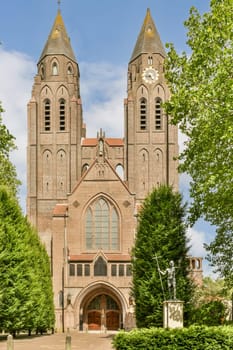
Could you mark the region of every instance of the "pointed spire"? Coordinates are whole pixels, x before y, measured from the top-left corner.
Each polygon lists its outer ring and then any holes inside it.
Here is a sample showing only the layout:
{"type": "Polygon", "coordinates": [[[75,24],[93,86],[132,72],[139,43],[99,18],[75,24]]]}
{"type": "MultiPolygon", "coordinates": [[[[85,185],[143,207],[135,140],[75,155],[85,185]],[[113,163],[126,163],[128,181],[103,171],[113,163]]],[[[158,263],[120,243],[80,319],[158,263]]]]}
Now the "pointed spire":
{"type": "Polygon", "coordinates": [[[156,28],[153,20],[151,16],[150,10],[148,7],[147,11],[141,30],[137,39],[137,40],[133,53],[131,57],[130,62],[139,56],[140,54],[145,53],[156,53],[161,54],[164,58],[166,55],[165,50],[162,43],[159,35],[156,28]]]}
{"type": "Polygon", "coordinates": [[[76,62],[75,56],[72,49],[70,42],[70,40],[67,34],[63,20],[60,10],[59,8],[53,26],[48,38],[45,46],[42,53],[39,61],[47,55],[55,55],[59,54],[67,56],[67,57],[76,62]]]}

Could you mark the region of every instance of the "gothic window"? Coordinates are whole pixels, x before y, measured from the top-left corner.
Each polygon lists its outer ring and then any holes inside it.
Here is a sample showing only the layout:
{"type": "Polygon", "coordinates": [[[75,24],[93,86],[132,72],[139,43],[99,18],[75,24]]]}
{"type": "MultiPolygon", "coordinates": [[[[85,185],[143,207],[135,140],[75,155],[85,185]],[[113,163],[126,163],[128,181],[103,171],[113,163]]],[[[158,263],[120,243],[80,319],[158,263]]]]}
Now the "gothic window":
{"type": "Polygon", "coordinates": [[[68,75],[72,74],[72,67],[70,66],[69,65],[67,71],[68,75]]]}
{"type": "Polygon", "coordinates": [[[115,300],[111,298],[111,297],[107,295],[106,297],[107,309],[108,310],[119,310],[119,307],[115,300]]]}
{"type": "Polygon", "coordinates": [[[153,65],[153,58],[154,57],[150,56],[148,58],[148,65],[153,65]]]}
{"type": "Polygon", "coordinates": [[[101,308],[101,296],[98,296],[96,297],[92,300],[88,306],[88,310],[93,310],[91,309],[100,310],[101,308]]]}
{"type": "Polygon", "coordinates": [[[126,276],[131,276],[132,274],[132,266],[129,264],[127,264],[126,267],[126,276]]]}
{"type": "Polygon", "coordinates": [[[58,75],[58,66],[56,62],[55,61],[52,65],[52,75],[58,75]]]}
{"type": "Polygon", "coordinates": [[[117,212],[114,206],[101,197],[95,201],[87,208],[85,218],[85,225],[86,247],[87,250],[95,250],[99,249],[110,250],[119,250],[119,220],[117,212]]]}
{"type": "Polygon", "coordinates": [[[50,131],[51,127],[51,105],[49,100],[47,98],[44,103],[44,130],[46,131],[50,131]]]}
{"type": "Polygon", "coordinates": [[[112,264],[111,267],[111,276],[117,276],[117,265],[116,264],[112,264]]]}
{"type": "Polygon", "coordinates": [[[42,81],[43,80],[45,75],[44,70],[44,66],[42,63],[40,70],[41,76],[42,81]]]}
{"type": "Polygon", "coordinates": [[[124,276],[124,264],[119,264],[119,276],[124,276]]]}
{"type": "Polygon", "coordinates": [[[162,102],[160,98],[156,98],[155,101],[155,130],[161,130],[162,128],[162,113],[161,102],[162,102]]]}
{"type": "Polygon", "coordinates": [[[77,276],[82,276],[82,264],[77,264],[77,276]]]}
{"type": "Polygon", "coordinates": [[[71,276],[75,276],[75,264],[71,264],[73,263],[69,264],[69,275],[71,276]]]}
{"type": "Polygon", "coordinates": [[[88,164],[84,164],[82,168],[82,175],[88,170],[89,166],[88,164]]]}
{"type": "Polygon", "coordinates": [[[116,167],[116,169],[115,169],[119,177],[123,180],[124,178],[124,169],[122,165],[120,164],[119,163],[116,167]]]}
{"type": "Polygon", "coordinates": [[[85,264],[84,267],[84,275],[86,276],[90,276],[90,264],[85,264]]]}
{"type": "Polygon", "coordinates": [[[100,256],[95,263],[94,268],[94,276],[107,276],[107,264],[105,260],[100,256]]]}
{"type": "Polygon", "coordinates": [[[144,98],[143,97],[140,101],[140,130],[146,130],[147,128],[147,100],[144,98]]]}
{"type": "Polygon", "coordinates": [[[59,124],[59,130],[61,131],[65,131],[65,126],[66,128],[65,121],[65,100],[63,99],[60,100],[59,109],[59,117],[60,115],[59,124]]]}

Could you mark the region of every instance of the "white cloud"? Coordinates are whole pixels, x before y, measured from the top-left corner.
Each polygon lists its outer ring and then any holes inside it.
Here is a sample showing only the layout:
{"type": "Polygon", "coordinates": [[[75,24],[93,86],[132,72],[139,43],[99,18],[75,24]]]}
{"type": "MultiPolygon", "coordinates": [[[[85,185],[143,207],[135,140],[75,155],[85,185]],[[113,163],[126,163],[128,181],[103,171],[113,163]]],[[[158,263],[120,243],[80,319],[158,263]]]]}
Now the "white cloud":
{"type": "Polygon", "coordinates": [[[15,142],[19,150],[12,152],[11,158],[17,169],[18,176],[23,184],[20,193],[20,202],[23,209],[25,210],[26,182],[26,152],[27,132],[26,128],[27,112],[27,104],[30,98],[30,94],[32,86],[33,78],[35,73],[36,65],[31,58],[21,53],[12,51],[7,51],[1,48],[0,53],[0,100],[5,112],[2,114],[3,122],[7,127],[12,135],[16,138],[15,142]]]}
{"type": "Polygon", "coordinates": [[[126,77],[127,67],[119,67],[106,63],[80,63],[81,77],[80,87],[84,112],[84,121],[87,126],[87,137],[96,137],[96,133],[101,127],[106,133],[106,137],[123,137],[124,109],[124,99],[126,96],[126,77]]]}
{"type": "Polygon", "coordinates": [[[192,255],[197,257],[204,256],[206,255],[206,251],[203,245],[206,241],[206,235],[204,232],[196,230],[196,229],[188,227],[187,235],[190,240],[191,249],[191,253],[192,255]]]}

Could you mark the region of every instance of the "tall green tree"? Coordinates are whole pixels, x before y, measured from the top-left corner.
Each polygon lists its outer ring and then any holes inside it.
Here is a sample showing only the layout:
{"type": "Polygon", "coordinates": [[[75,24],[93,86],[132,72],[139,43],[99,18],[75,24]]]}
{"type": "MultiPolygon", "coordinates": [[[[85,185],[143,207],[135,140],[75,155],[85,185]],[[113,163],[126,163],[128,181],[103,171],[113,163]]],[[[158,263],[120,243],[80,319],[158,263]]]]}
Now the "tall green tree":
{"type": "Polygon", "coordinates": [[[165,107],[168,114],[172,116],[172,122],[179,125],[181,130],[187,137],[184,150],[180,156],[180,171],[188,173],[191,177],[190,194],[193,201],[190,210],[190,220],[192,224],[201,216],[212,224],[217,226],[217,234],[216,239],[209,247],[209,259],[218,272],[225,277],[228,282],[233,281],[233,259],[232,255],[233,245],[233,207],[232,203],[233,193],[232,179],[233,175],[233,83],[233,66],[232,62],[233,52],[233,0],[210,0],[210,11],[201,16],[195,8],[191,8],[189,18],[185,23],[188,38],[187,43],[190,48],[190,53],[183,53],[179,55],[172,44],[168,45],[169,50],[166,65],[166,76],[172,93],[172,97],[165,107]]]}
{"type": "Polygon", "coordinates": [[[27,330],[52,328],[54,323],[54,309],[53,302],[52,283],[49,268],[49,260],[44,247],[39,240],[38,236],[24,217],[16,199],[11,192],[8,187],[0,186],[0,274],[1,278],[0,291],[0,328],[7,330],[13,333],[20,330],[27,330]]]}
{"type": "Polygon", "coordinates": [[[192,283],[188,276],[188,265],[187,256],[189,248],[186,236],[186,227],[184,221],[185,211],[185,207],[182,203],[182,196],[178,193],[174,193],[171,187],[162,186],[154,190],[145,200],[139,214],[137,234],[135,244],[133,251],[133,284],[132,291],[135,301],[137,327],[162,326],[163,314],[163,301],[169,299],[167,280],[167,276],[160,276],[158,269],[158,263],[160,270],[164,271],[168,268],[170,260],[173,260],[176,268],[177,293],[177,298],[185,302],[185,318],[187,319],[191,301],[193,288],[192,283]]]}
{"type": "Polygon", "coordinates": [[[17,178],[16,168],[15,167],[9,159],[10,153],[12,150],[16,149],[15,143],[15,139],[10,133],[6,126],[3,123],[1,113],[2,115],[3,109],[0,101],[0,184],[8,186],[12,193],[16,195],[18,187],[20,183],[20,182],[17,178]]]}

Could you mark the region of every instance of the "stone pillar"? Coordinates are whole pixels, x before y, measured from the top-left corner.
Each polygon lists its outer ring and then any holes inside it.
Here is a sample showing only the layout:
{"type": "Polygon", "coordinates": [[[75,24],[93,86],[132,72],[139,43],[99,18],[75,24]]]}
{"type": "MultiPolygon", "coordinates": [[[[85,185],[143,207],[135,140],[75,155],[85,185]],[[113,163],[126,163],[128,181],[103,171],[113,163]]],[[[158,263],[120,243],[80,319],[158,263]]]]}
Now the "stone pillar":
{"type": "Polygon", "coordinates": [[[71,336],[69,332],[69,328],[67,331],[66,340],[65,346],[65,350],[71,350],[71,336]]]}
{"type": "Polygon", "coordinates": [[[13,338],[12,335],[8,335],[7,340],[7,350],[13,350],[14,348],[13,338]]]}
{"type": "Polygon", "coordinates": [[[166,328],[183,328],[183,306],[184,302],[179,300],[169,300],[163,302],[163,327],[166,328]]]}

